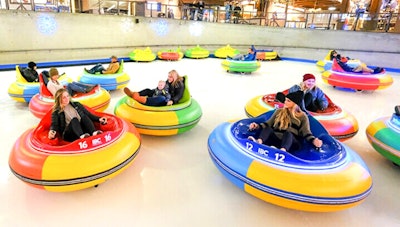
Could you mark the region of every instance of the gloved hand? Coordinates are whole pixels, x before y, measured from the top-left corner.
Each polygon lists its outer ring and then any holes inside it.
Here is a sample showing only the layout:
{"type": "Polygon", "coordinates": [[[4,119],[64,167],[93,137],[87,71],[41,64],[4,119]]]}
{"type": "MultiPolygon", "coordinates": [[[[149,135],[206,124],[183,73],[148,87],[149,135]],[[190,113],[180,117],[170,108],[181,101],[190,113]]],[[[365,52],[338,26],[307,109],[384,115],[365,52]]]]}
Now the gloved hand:
{"type": "Polygon", "coordinates": [[[54,139],[56,135],[56,131],[52,130],[50,130],[48,134],[48,138],[50,139],[54,139]]]}
{"type": "Polygon", "coordinates": [[[105,117],[101,117],[99,120],[99,122],[103,125],[107,124],[107,118],[105,117]]]}

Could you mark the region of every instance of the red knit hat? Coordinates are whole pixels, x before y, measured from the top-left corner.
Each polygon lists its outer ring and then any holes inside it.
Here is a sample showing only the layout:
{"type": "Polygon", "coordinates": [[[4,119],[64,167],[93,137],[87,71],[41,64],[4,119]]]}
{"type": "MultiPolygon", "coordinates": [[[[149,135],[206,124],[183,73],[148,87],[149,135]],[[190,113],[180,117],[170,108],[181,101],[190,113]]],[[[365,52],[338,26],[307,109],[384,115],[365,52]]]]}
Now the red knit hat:
{"type": "Polygon", "coordinates": [[[303,77],[303,82],[309,79],[314,79],[315,81],[315,76],[312,74],[311,74],[307,73],[309,74],[304,74],[303,77]]]}

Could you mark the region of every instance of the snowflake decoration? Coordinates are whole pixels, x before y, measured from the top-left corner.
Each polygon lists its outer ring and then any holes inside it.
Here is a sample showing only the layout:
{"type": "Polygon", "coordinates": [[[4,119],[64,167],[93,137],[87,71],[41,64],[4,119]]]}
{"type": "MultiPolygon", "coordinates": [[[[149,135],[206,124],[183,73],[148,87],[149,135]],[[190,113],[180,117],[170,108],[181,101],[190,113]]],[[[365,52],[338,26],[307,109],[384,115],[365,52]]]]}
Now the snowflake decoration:
{"type": "Polygon", "coordinates": [[[121,29],[122,31],[126,33],[129,33],[133,31],[133,21],[131,19],[125,18],[123,20],[122,18],[121,29]]]}
{"type": "Polygon", "coordinates": [[[50,35],[54,33],[56,33],[55,32],[57,28],[57,23],[54,17],[50,16],[46,14],[41,14],[38,18],[37,23],[38,31],[44,34],[50,35]]]}
{"type": "Polygon", "coordinates": [[[201,35],[203,31],[203,27],[201,23],[197,22],[196,22],[192,24],[191,24],[189,28],[190,34],[193,36],[201,36],[201,35]]]}
{"type": "Polygon", "coordinates": [[[159,20],[159,21],[155,23],[154,22],[152,27],[159,36],[165,36],[168,32],[168,23],[164,20],[159,20]]]}

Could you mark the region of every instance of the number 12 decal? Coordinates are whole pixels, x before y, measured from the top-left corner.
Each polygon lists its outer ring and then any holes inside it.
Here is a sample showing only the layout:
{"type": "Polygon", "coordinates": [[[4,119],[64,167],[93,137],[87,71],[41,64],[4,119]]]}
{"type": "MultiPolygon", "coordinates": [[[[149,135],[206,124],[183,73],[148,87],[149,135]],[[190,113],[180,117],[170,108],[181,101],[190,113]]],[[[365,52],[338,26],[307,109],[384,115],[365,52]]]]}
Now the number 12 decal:
{"type": "Polygon", "coordinates": [[[284,154],[279,153],[275,153],[275,160],[280,162],[284,162],[285,156],[284,154]]]}

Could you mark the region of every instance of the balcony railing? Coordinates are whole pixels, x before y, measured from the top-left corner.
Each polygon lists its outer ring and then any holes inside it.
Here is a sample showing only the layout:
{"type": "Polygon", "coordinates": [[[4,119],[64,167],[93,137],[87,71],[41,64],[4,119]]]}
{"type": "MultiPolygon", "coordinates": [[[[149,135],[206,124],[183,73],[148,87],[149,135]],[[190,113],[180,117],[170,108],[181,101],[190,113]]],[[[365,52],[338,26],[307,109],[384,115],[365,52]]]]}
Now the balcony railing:
{"type": "Polygon", "coordinates": [[[230,10],[226,11],[224,6],[207,5],[201,8],[192,4],[174,5],[169,5],[153,2],[127,1],[126,0],[110,1],[99,0],[96,4],[83,6],[79,0],[79,5],[75,5],[71,8],[71,2],[64,2],[61,4],[55,0],[43,4],[35,2],[35,0],[0,0],[0,9],[63,12],[78,13],[109,14],[151,17],[162,17],[181,20],[191,20],[216,23],[222,23],[245,24],[260,26],[269,26],[304,29],[346,30],[357,31],[386,32],[393,32],[400,33],[400,31],[396,31],[395,27],[399,13],[387,12],[377,14],[361,13],[363,14],[349,13],[340,13],[328,11],[324,12],[284,13],[265,12],[263,16],[261,12],[240,10],[241,11],[230,10]]]}

